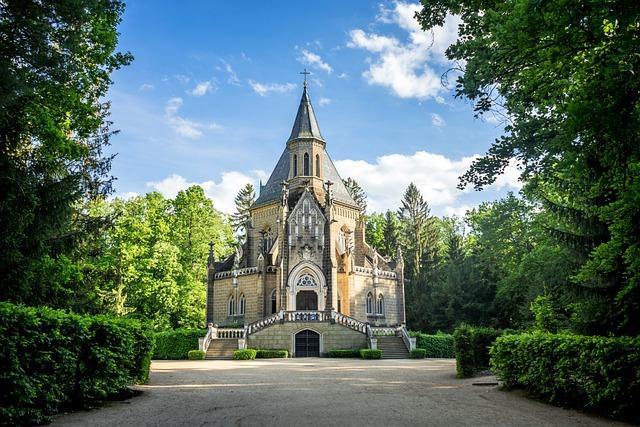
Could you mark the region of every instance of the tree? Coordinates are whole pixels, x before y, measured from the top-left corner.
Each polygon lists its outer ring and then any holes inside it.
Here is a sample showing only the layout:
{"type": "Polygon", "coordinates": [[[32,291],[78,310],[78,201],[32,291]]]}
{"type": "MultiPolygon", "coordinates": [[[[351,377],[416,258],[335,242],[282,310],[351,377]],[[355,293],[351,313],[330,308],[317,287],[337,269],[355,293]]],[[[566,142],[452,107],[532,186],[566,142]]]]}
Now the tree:
{"type": "Polygon", "coordinates": [[[383,242],[381,254],[382,253],[388,256],[395,256],[399,243],[399,238],[401,227],[399,220],[395,212],[387,210],[384,217],[383,242]]]}
{"type": "Polygon", "coordinates": [[[109,103],[105,101],[113,71],[129,63],[132,55],[115,52],[118,40],[117,29],[125,4],[117,0],[66,2],[18,1],[6,0],[0,8],[0,227],[3,231],[0,249],[0,299],[37,305],[44,304],[67,307],[86,291],[66,286],[82,283],[79,271],[73,265],[74,249],[91,234],[103,229],[104,221],[86,216],[86,211],[81,209],[87,201],[105,196],[111,191],[110,158],[102,152],[113,132],[109,128],[109,103]]]}
{"type": "Polygon", "coordinates": [[[355,180],[350,177],[345,180],[343,178],[343,182],[347,190],[352,198],[361,209],[361,213],[363,216],[366,212],[367,204],[367,196],[363,189],[359,185],[355,180]]]}
{"type": "Polygon", "coordinates": [[[256,198],[253,184],[247,183],[239,192],[235,198],[236,210],[232,217],[232,224],[234,232],[239,233],[239,239],[243,242],[246,237],[246,230],[247,224],[250,218],[249,208],[252,206],[256,198]]]}
{"type": "Polygon", "coordinates": [[[576,253],[581,266],[574,279],[584,292],[601,299],[606,308],[590,319],[594,328],[605,324],[612,333],[636,335],[640,330],[640,230],[640,117],[640,44],[637,39],[640,22],[640,3],[634,0],[607,2],[574,1],[532,2],[524,0],[487,2],[466,0],[425,0],[417,18],[425,31],[441,24],[449,12],[461,17],[458,40],[445,51],[448,58],[461,65],[455,95],[473,100],[477,116],[498,111],[505,119],[505,134],[493,143],[486,156],[476,160],[462,178],[461,186],[472,185],[479,189],[492,183],[514,158],[520,164],[527,191],[533,196],[554,206],[549,212],[556,215],[550,226],[557,226],[555,235],[562,235],[567,249],[576,253]],[[580,251],[588,256],[580,261],[580,251]]]}
{"type": "Polygon", "coordinates": [[[384,251],[385,246],[384,237],[384,226],[385,224],[383,215],[378,213],[374,213],[366,216],[365,230],[366,242],[371,246],[379,253],[383,255],[387,255],[384,251]]]}

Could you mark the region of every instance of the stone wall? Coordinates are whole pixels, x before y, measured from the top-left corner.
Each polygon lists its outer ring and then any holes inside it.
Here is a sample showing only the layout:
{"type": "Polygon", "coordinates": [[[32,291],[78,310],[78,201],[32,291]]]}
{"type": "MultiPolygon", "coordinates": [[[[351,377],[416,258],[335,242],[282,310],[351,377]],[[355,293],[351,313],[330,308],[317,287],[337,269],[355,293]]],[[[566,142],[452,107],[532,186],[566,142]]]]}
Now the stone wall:
{"type": "Polygon", "coordinates": [[[354,349],[367,348],[366,335],[338,324],[331,324],[327,322],[297,322],[273,325],[251,335],[249,337],[247,341],[247,347],[253,348],[286,349],[295,357],[295,334],[305,329],[310,329],[320,334],[320,351],[321,355],[325,355],[329,350],[338,349],[346,349],[350,348],[354,349]]]}
{"type": "Polygon", "coordinates": [[[379,277],[378,284],[374,287],[373,279],[372,275],[358,273],[353,275],[353,285],[351,289],[351,302],[350,306],[351,316],[359,320],[370,323],[375,326],[396,325],[400,323],[398,320],[398,308],[397,281],[394,279],[379,277]],[[366,311],[366,297],[369,292],[373,294],[374,313],[376,310],[376,295],[382,293],[384,300],[384,315],[382,316],[368,314],[366,311]]]}
{"type": "Polygon", "coordinates": [[[214,284],[214,323],[221,326],[233,323],[250,323],[263,317],[262,298],[260,293],[261,285],[261,275],[257,274],[242,275],[238,277],[238,282],[237,293],[233,285],[233,278],[215,279],[214,284]],[[236,296],[236,303],[238,302],[241,295],[245,295],[246,307],[244,317],[240,316],[232,317],[228,317],[228,300],[231,295],[236,296]]]}

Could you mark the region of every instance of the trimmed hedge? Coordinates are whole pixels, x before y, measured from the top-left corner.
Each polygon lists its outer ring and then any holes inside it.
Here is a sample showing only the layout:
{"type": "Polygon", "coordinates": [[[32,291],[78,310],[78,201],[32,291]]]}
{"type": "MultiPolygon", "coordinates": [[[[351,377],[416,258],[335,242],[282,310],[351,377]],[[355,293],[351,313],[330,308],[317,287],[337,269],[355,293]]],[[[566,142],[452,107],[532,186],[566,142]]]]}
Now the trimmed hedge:
{"type": "Polygon", "coordinates": [[[640,413],[637,406],[640,401],[640,337],[610,337],[588,336],[537,332],[498,337],[491,351],[491,365],[506,387],[517,387],[524,388],[554,404],[578,408],[640,424],[640,413]]]}
{"type": "Polygon", "coordinates": [[[207,329],[178,329],[155,333],[156,344],[152,359],[165,360],[172,360],[187,359],[189,351],[198,349],[198,338],[206,336],[207,329]]]}
{"type": "Polygon", "coordinates": [[[288,358],[289,354],[287,350],[283,349],[256,349],[256,358],[288,358]]]}
{"type": "Polygon", "coordinates": [[[253,349],[240,349],[242,350],[238,350],[234,351],[233,358],[235,360],[251,360],[255,359],[257,355],[257,351],[253,349]]]}
{"type": "Polygon", "coordinates": [[[416,348],[424,349],[426,352],[424,356],[430,358],[455,358],[454,339],[452,335],[448,334],[444,334],[430,335],[419,332],[409,331],[409,335],[416,338],[416,348]]]}
{"type": "Polygon", "coordinates": [[[426,350],[425,349],[417,348],[415,349],[410,351],[409,357],[413,359],[424,359],[426,354],[426,350]]]}
{"type": "Polygon", "coordinates": [[[203,351],[199,350],[192,350],[188,352],[188,359],[191,360],[204,360],[206,355],[207,354],[203,351]]]}
{"type": "Polygon", "coordinates": [[[360,350],[356,349],[333,349],[335,350],[330,350],[327,354],[328,357],[333,358],[357,358],[361,357],[360,352],[360,350]]]}
{"type": "Polygon", "coordinates": [[[148,327],[135,320],[102,316],[82,316],[44,307],[37,308],[18,306],[3,302],[0,305],[0,399],[0,423],[12,425],[39,424],[49,421],[49,415],[64,410],[87,406],[93,402],[121,394],[132,384],[144,382],[148,379],[149,369],[154,340],[153,334],[148,327]]]}
{"type": "Polygon", "coordinates": [[[361,359],[381,359],[382,355],[382,350],[372,349],[360,349],[359,351],[361,359]]]}
{"type": "Polygon", "coordinates": [[[500,334],[498,330],[486,327],[475,327],[467,325],[460,325],[453,332],[457,375],[460,378],[466,378],[471,377],[480,371],[489,369],[490,365],[490,361],[489,348],[500,334]]]}

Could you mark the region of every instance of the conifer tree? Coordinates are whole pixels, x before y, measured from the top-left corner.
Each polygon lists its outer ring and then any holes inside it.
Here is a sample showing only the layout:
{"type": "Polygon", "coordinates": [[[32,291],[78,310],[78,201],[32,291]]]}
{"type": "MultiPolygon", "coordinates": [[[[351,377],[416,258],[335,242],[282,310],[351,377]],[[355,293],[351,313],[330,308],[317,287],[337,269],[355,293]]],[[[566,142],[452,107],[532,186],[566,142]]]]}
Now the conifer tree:
{"type": "Polygon", "coordinates": [[[350,177],[345,180],[343,178],[343,182],[346,188],[350,195],[356,203],[361,209],[361,214],[364,215],[366,211],[367,205],[367,196],[363,189],[359,185],[355,180],[350,177]]]}
{"type": "Polygon", "coordinates": [[[234,232],[239,234],[239,240],[243,243],[246,237],[247,225],[250,217],[249,213],[249,209],[254,202],[256,198],[254,187],[251,183],[247,183],[238,193],[236,197],[235,196],[236,211],[232,216],[232,225],[234,232]]]}

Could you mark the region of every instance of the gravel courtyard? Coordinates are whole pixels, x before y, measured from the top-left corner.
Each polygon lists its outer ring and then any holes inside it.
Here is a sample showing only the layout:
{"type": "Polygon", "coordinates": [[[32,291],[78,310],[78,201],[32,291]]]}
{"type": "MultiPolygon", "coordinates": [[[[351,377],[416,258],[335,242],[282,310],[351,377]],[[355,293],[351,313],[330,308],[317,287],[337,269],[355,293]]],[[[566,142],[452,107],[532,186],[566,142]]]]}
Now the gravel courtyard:
{"type": "Polygon", "coordinates": [[[500,391],[496,386],[479,386],[472,383],[496,381],[492,376],[460,381],[455,378],[455,361],[446,359],[414,360],[389,360],[367,361],[355,359],[302,358],[292,359],[241,361],[153,361],[149,384],[137,388],[144,392],[139,396],[126,401],[109,403],[98,409],[57,416],[52,424],[58,426],[138,426],[142,425],[193,426],[216,425],[259,426],[408,426],[413,425],[446,426],[590,426],[623,424],[573,411],[554,407],[523,397],[518,393],[500,391]]]}

